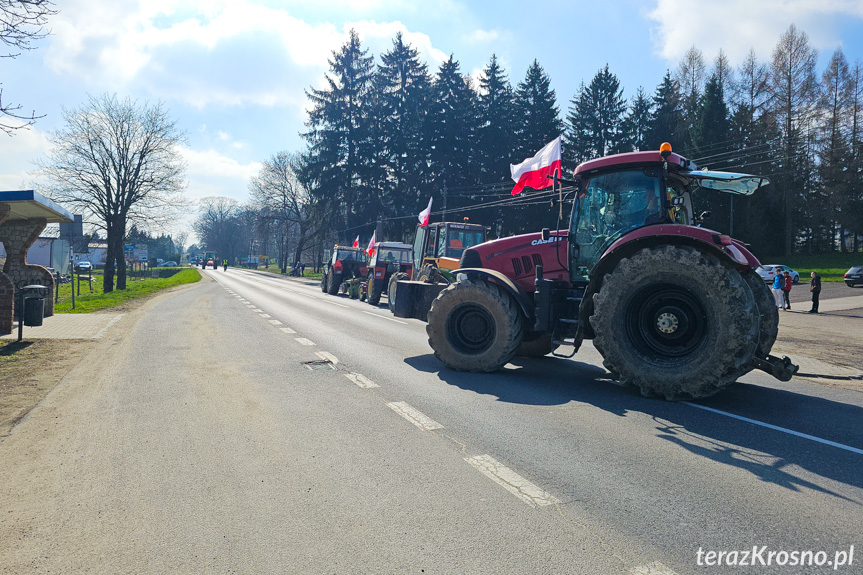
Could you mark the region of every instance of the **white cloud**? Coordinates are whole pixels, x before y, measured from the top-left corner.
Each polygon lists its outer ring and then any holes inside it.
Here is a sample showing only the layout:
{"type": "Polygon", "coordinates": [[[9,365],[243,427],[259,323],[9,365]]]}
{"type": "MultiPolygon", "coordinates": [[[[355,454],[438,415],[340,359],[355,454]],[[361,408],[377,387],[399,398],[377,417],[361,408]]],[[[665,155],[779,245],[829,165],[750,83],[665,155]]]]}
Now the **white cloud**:
{"type": "Polygon", "coordinates": [[[863,18],[863,2],[855,0],[758,0],[657,0],[655,7],[646,16],[657,23],[652,33],[657,53],[668,60],[678,60],[693,44],[699,48],[711,62],[721,47],[734,63],[739,63],[752,47],[762,59],[768,59],[780,37],[792,23],[807,34],[814,48],[831,51],[839,43],[835,30],[841,18],[863,18]]]}
{"type": "MultiPolygon", "coordinates": [[[[268,107],[286,105],[300,109],[305,103],[303,88],[320,80],[327,68],[327,58],[344,43],[351,28],[356,29],[367,47],[376,54],[389,47],[391,39],[400,31],[432,66],[443,61],[447,55],[434,47],[428,35],[410,31],[399,21],[379,22],[362,20],[337,26],[329,22],[309,23],[291,14],[289,9],[268,7],[251,0],[199,0],[191,2],[180,0],[141,0],[136,4],[98,2],[94,0],[71,0],[52,23],[53,34],[46,50],[46,62],[54,70],[79,79],[90,89],[121,89],[134,86],[160,98],[178,100],[200,109],[211,104],[234,106],[248,104],[268,107]]],[[[400,0],[365,0],[370,8],[398,6],[400,0]]],[[[334,0],[327,5],[341,6],[346,0],[334,0]]]]}
{"type": "Polygon", "coordinates": [[[207,196],[222,195],[232,197],[242,202],[248,200],[248,183],[251,177],[256,176],[262,165],[258,162],[243,164],[232,158],[211,149],[201,151],[183,147],[181,154],[187,163],[187,176],[188,182],[187,195],[193,202],[207,196]]]}
{"type": "Polygon", "coordinates": [[[480,44],[498,41],[502,36],[500,32],[496,30],[486,31],[488,30],[477,29],[464,37],[464,41],[470,44],[480,44]]]}
{"type": "Polygon", "coordinates": [[[0,189],[4,191],[26,189],[32,189],[36,187],[37,176],[31,172],[36,170],[35,162],[45,157],[52,147],[45,133],[33,127],[26,129],[17,130],[12,138],[0,133],[0,189]]]}

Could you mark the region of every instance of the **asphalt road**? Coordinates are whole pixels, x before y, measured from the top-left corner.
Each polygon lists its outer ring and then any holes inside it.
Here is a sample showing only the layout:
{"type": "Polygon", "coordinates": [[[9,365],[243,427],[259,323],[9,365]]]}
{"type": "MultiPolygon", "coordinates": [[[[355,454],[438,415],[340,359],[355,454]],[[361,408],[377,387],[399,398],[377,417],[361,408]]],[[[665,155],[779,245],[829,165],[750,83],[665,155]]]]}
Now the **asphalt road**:
{"type": "Polygon", "coordinates": [[[315,284],[233,269],[205,272],[212,280],[156,299],[100,346],[92,361],[76,368],[0,445],[0,501],[7,503],[0,519],[0,573],[576,573],[580,574],[863,573],[863,394],[795,380],[785,385],[755,372],[718,398],[696,404],[649,400],[608,380],[598,355],[588,344],[573,358],[518,359],[497,374],[463,374],[442,369],[427,345],[424,323],[394,318],[385,307],[323,294],[315,284]],[[756,546],[755,566],[706,566],[707,552],[751,551],[756,546]],[[773,567],[760,564],[773,552],[811,552],[831,566],[775,566],[793,555],[775,555],[773,567]],[[852,565],[831,565],[848,559],[852,544],[857,552],[852,565]]]}

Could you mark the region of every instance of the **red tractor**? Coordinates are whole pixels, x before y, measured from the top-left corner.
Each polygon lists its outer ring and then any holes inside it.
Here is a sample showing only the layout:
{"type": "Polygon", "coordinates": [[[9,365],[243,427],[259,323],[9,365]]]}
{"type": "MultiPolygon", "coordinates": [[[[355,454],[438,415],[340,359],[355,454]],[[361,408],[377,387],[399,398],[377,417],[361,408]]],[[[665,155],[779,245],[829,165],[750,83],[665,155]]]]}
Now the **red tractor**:
{"type": "Polygon", "coordinates": [[[335,245],[330,261],[324,267],[320,285],[321,291],[333,295],[338,294],[342,286],[347,280],[355,278],[366,278],[368,274],[367,261],[367,256],[364,248],[335,245]]]}
{"type": "Polygon", "coordinates": [[[760,263],[742,242],[701,226],[693,208],[693,194],[719,192],[748,195],[770,182],[764,177],[699,170],[690,160],[673,153],[666,143],[659,151],[627,153],[585,162],[577,167],[567,198],[574,202],[568,230],[548,231],[490,241],[465,250],[456,274],[458,280],[439,293],[428,312],[427,334],[436,357],[451,369],[488,373],[504,366],[515,354],[544,355],[567,343],[577,351],[584,339],[592,339],[610,374],[621,382],[637,386],[644,395],[676,399],[708,397],[756,367],[786,382],[798,368],[788,359],[769,355],[778,331],[778,312],[769,291],[755,270],[760,263]]]}
{"type": "Polygon", "coordinates": [[[388,293],[388,288],[393,277],[408,277],[412,274],[414,266],[412,247],[408,244],[393,242],[379,242],[375,247],[368,265],[368,272],[367,295],[369,304],[377,306],[383,293],[388,293]]]}

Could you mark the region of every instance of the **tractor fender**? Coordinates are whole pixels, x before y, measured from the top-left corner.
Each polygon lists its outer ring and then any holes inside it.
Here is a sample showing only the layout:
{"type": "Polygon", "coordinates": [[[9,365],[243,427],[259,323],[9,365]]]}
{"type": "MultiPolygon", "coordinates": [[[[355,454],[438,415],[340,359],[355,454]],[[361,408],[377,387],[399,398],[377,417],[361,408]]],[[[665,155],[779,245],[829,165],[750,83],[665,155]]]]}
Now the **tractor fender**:
{"type": "Polygon", "coordinates": [[[712,230],[690,226],[668,224],[640,228],[626,234],[613,243],[605,252],[590,274],[590,281],[585,292],[579,311],[579,323],[588,339],[592,339],[594,335],[589,319],[593,312],[593,296],[601,288],[604,276],[614,268],[620,260],[643,249],[659,245],[676,245],[689,246],[712,254],[730,266],[742,271],[760,266],[759,260],[740,242],[712,230]]]}
{"type": "Polygon", "coordinates": [[[470,279],[478,278],[489,280],[504,289],[513,299],[517,304],[525,319],[533,322],[534,314],[534,303],[532,299],[524,289],[519,286],[509,277],[498,271],[485,268],[463,268],[452,271],[452,274],[457,278],[460,274],[464,274],[470,279]]]}

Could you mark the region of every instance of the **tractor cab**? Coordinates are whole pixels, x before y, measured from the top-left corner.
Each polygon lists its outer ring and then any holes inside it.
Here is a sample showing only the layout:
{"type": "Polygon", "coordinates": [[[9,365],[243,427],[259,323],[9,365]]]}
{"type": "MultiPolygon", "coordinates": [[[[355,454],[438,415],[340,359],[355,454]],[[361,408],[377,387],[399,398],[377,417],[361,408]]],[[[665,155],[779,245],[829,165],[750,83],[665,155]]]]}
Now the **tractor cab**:
{"type": "Polygon", "coordinates": [[[374,247],[374,251],[370,259],[368,266],[370,270],[370,275],[374,269],[375,277],[384,277],[384,275],[400,272],[404,272],[411,273],[414,264],[412,247],[408,244],[395,242],[380,242],[374,247]]]}
{"type": "Polygon", "coordinates": [[[623,236],[640,228],[665,224],[692,227],[700,225],[693,203],[693,194],[702,191],[749,195],[770,181],[763,177],[732,173],[698,170],[692,161],[670,152],[670,145],[665,152],[636,152],[607,157],[583,163],[576,168],[575,173],[578,189],[570,223],[570,237],[575,239],[570,243],[571,279],[577,283],[587,283],[591,271],[610,247],[623,236]]]}
{"type": "Polygon", "coordinates": [[[415,273],[424,267],[430,265],[442,270],[453,270],[458,268],[460,259],[465,249],[473,247],[486,241],[486,229],[483,225],[467,223],[439,222],[423,226],[418,226],[413,251],[413,260],[415,273]]]}

